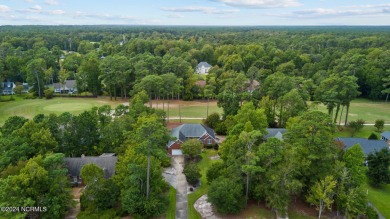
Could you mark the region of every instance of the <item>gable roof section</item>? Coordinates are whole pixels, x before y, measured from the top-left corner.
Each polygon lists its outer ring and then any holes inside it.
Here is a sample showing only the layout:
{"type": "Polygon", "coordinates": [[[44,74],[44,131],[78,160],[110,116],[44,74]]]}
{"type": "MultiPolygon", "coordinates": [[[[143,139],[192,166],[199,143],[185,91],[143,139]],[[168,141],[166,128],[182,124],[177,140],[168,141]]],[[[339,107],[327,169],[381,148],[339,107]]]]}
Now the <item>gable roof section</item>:
{"type": "Polygon", "coordinates": [[[81,170],[84,165],[92,163],[100,167],[104,172],[104,176],[106,179],[111,177],[111,176],[115,174],[115,168],[118,157],[114,156],[105,156],[101,157],[83,157],[65,158],[65,166],[67,167],[68,171],[71,176],[80,176],[80,174],[81,170]]]}
{"type": "Polygon", "coordinates": [[[5,91],[11,91],[15,88],[15,84],[12,82],[3,82],[2,85],[2,90],[5,91]]]}
{"type": "Polygon", "coordinates": [[[390,139],[390,131],[386,131],[382,133],[381,132],[381,136],[387,139],[390,139]]]}
{"type": "Polygon", "coordinates": [[[373,153],[376,151],[379,151],[383,149],[384,148],[388,148],[388,146],[386,142],[382,140],[370,140],[363,138],[343,138],[339,137],[341,138],[336,138],[336,140],[342,142],[345,146],[346,147],[345,150],[347,150],[353,146],[357,144],[359,144],[361,147],[365,156],[368,156],[368,154],[373,153]]]}
{"type": "MultiPolygon", "coordinates": [[[[188,138],[199,138],[206,134],[210,136],[214,139],[215,139],[215,135],[214,130],[204,125],[200,124],[183,124],[171,130],[171,136],[183,142],[188,138]]],[[[176,141],[174,140],[175,141],[171,141],[168,143],[168,147],[170,147],[176,141]]]]}
{"type": "Polygon", "coordinates": [[[197,67],[200,68],[203,66],[203,67],[207,68],[211,68],[212,66],[206,62],[200,62],[197,67]]]}
{"type": "Polygon", "coordinates": [[[76,80],[66,80],[65,85],[64,87],[61,83],[54,83],[54,85],[53,83],[54,89],[62,89],[64,88],[65,90],[70,89],[74,89],[76,86],[76,80]]]}
{"type": "Polygon", "coordinates": [[[267,130],[268,134],[264,136],[264,139],[267,140],[269,138],[274,137],[280,140],[283,140],[282,135],[283,137],[283,135],[286,131],[286,129],[284,128],[267,128],[267,130]]]}

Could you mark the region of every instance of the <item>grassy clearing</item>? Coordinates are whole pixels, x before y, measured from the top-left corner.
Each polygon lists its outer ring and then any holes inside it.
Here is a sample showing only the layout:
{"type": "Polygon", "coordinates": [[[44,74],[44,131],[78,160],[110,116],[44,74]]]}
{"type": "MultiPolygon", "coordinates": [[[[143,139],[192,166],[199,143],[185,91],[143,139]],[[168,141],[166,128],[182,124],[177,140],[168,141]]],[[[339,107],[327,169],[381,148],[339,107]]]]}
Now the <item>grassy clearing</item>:
{"type": "Polygon", "coordinates": [[[214,150],[206,150],[201,154],[202,158],[202,159],[198,164],[198,166],[201,171],[202,176],[201,177],[200,182],[201,180],[201,187],[199,188],[194,192],[188,195],[188,218],[191,219],[201,219],[201,215],[195,210],[194,205],[194,204],[198,198],[199,199],[202,195],[206,194],[208,189],[208,185],[206,176],[207,170],[211,165],[213,163],[217,161],[209,159],[209,156],[214,156],[217,152],[214,150]]]}
{"type": "MultiPolygon", "coordinates": [[[[169,113],[169,117],[177,117],[181,114],[182,117],[195,118],[206,118],[207,116],[207,101],[183,101],[171,100],[170,102],[169,113]]],[[[209,106],[209,114],[216,112],[222,114],[223,110],[223,109],[218,107],[217,105],[217,101],[212,100],[214,101],[210,101],[209,106]]],[[[153,108],[164,109],[164,111],[168,114],[167,100],[164,105],[162,100],[159,101],[152,101],[152,106],[153,108]]]]}
{"type": "Polygon", "coordinates": [[[366,186],[368,194],[368,198],[381,213],[385,218],[390,218],[390,207],[389,209],[390,203],[390,184],[377,188],[375,188],[368,185],[366,186]]]}
{"type": "MultiPolygon", "coordinates": [[[[0,102],[0,125],[4,124],[5,120],[10,116],[16,115],[21,116],[28,118],[32,118],[38,114],[48,114],[52,113],[56,114],[60,114],[64,112],[69,112],[73,114],[78,114],[86,110],[88,110],[96,106],[109,105],[113,108],[122,103],[122,101],[110,101],[109,98],[55,98],[47,100],[48,99],[22,99],[24,98],[19,96],[15,96],[15,101],[0,102]]],[[[2,96],[3,100],[7,97],[3,97],[2,96]]]]}
{"type": "Polygon", "coordinates": [[[169,204],[167,208],[166,215],[166,217],[164,218],[171,219],[175,219],[176,207],[176,191],[171,185],[170,188],[168,195],[169,200],[169,204]]]}
{"type": "MultiPolygon", "coordinates": [[[[372,134],[370,133],[374,133],[379,137],[380,137],[380,133],[376,132],[376,128],[373,126],[364,126],[360,131],[355,133],[353,137],[362,138],[367,138],[372,134]]],[[[338,126],[335,137],[351,137],[351,134],[350,129],[343,126],[339,127],[338,126]]],[[[384,130],[382,131],[390,131],[390,126],[385,126],[384,130]]]]}
{"type": "MultiPolygon", "coordinates": [[[[380,119],[384,119],[386,124],[390,124],[390,103],[381,102],[377,102],[365,99],[357,99],[352,101],[350,107],[348,120],[351,121],[359,119],[365,120],[367,124],[371,124],[375,123],[375,120],[380,119]]],[[[311,103],[312,109],[317,110],[324,112],[328,112],[326,108],[323,104],[314,105],[316,104],[311,103]]],[[[346,109],[344,109],[342,118],[340,123],[344,124],[345,119],[345,115],[346,109]]],[[[340,111],[341,113],[341,108],[340,111]]]]}

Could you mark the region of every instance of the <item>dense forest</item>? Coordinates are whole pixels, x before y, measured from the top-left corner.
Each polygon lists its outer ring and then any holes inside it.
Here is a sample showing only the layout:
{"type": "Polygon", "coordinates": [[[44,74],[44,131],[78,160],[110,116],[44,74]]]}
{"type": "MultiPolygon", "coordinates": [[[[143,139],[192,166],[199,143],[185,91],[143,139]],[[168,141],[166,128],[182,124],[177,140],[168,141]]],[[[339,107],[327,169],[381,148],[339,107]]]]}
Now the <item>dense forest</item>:
{"type": "MultiPolygon", "coordinates": [[[[390,92],[389,51],[390,43],[389,39],[390,29],[385,27],[192,27],[94,26],[21,26],[17,27],[3,26],[0,30],[0,81],[28,82],[39,96],[44,94],[45,86],[55,82],[65,83],[66,79],[76,79],[79,93],[86,92],[92,95],[106,94],[115,98],[120,97],[124,98],[145,89],[152,98],[182,98],[187,101],[196,98],[217,98],[225,111],[225,116],[235,114],[240,103],[244,100],[258,101],[267,96],[281,111],[285,105],[281,101],[282,97],[297,88],[302,99],[320,101],[327,105],[330,113],[336,108],[336,115],[342,105],[348,107],[351,98],[363,97],[375,100],[387,100],[390,92]],[[197,64],[203,61],[207,62],[214,66],[206,78],[194,74],[197,64]],[[248,95],[246,89],[255,80],[261,84],[248,95]],[[206,86],[198,86],[197,80],[206,80],[206,86]],[[342,92],[343,86],[349,93],[342,92]],[[329,86],[335,89],[328,90],[329,86]]],[[[281,118],[279,126],[283,126],[287,118],[281,118]]]]}
{"type": "MultiPolygon", "coordinates": [[[[0,80],[19,84],[26,82],[33,88],[27,98],[42,97],[50,92],[50,84],[57,82],[64,84],[66,80],[76,80],[79,95],[106,95],[112,98],[130,98],[129,106],[120,105],[115,110],[108,106],[97,107],[77,115],[66,113],[59,115],[37,115],[32,119],[11,115],[0,130],[0,207],[45,205],[49,208],[39,218],[62,218],[71,205],[70,186],[64,166],[64,157],[95,156],[108,152],[115,152],[118,156],[115,177],[104,179],[102,170],[94,165],[85,165],[81,174],[86,186],[80,199],[82,210],[78,218],[116,218],[127,215],[137,218],[150,218],[164,214],[168,201],[167,194],[169,187],[162,177],[162,168],[170,165],[165,147],[170,138],[166,127],[165,112],[147,106],[151,99],[217,99],[219,106],[223,108],[223,117],[212,112],[204,122],[219,133],[226,134],[226,140],[217,147],[220,159],[207,169],[208,199],[220,214],[234,214],[243,210],[249,202],[263,203],[281,217],[287,217],[290,204],[298,199],[317,208],[319,219],[322,213],[332,211],[332,215],[351,218],[377,218],[376,212],[367,205],[366,183],[376,186],[390,182],[389,164],[390,156],[387,149],[366,158],[361,148],[356,145],[347,150],[334,139],[338,119],[346,107],[345,122],[347,126],[349,104],[356,97],[387,101],[390,90],[390,28],[385,27],[183,27],[103,26],[2,26],[0,30],[0,80]],[[264,139],[268,127],[287,127],[282,141],[275,138],[264,139]],[[199,62],[208,62],[213,66],[207,76],[195,74],[195,69],[199,62]],[[307,101],[318,101],[327,106],[328,114],[308,109],[307,101]],[[198,80],[205,80],[205,86],[199,86],[198,80]]],[[[196,162],[203,149],[195,145],[183,145],[184,153],[191,162],[183,169],[188,181],[197,183],[200,175],[196,162]]],[[[33,215],[26,213],[1,212],[0,216],[19,218],[33,215]]]]}

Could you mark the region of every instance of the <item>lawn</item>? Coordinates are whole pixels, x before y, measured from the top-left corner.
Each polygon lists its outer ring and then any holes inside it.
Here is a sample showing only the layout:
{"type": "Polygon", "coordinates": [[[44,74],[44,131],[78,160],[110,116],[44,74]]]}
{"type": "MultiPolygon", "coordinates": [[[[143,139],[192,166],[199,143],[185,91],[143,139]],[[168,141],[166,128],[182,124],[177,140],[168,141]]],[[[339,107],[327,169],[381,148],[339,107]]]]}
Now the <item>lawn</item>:
{"type": "Polygon", "coordinates": [[[203,195],[207,193],[208,185],[206,176],[207,170],[212,164],[213,163],[217,161],[213,160],[212,160],[208,157],[216,155],[217,151],[213,150],[207,150],[203,152],[202,151],[201,157],[202,155],[202,159],[198,164],[198,166],[200,170],[202,175],[200,181],[201,179],[201,187],[199,188],[194,192],[188,195],[188,218],[191,219],[201,219],[201,215],[195,210],[194,205],[197,199],[198,199],[203,195]]]}
{"type": "MultiPolygon", "coordinates": [[[[386,124],[390,124],[390,103],[380,102],[371,101],[366,99],[357,99],[352,101],[350,107],[348,120],[350,121],[354,120],[361,119],[365,120],[367,124],[371,124],[375,123],[375,120],[380,119],[384,119],[386,124]]],[[[324,112],[328,112],[325,106],[321,104],[317,105],[310,103],[312,109],[316,109],[324,112]]],[[[343,115],[341,120],[342,124],[345,120],[345,115],[346,109],[343,110],[343,115]]],[[[340,111],[341,114],[341,108],[340,111]]]]}
{"type": "MultiPolygon", "coordinates": [[[[64,112],[69,112],[73,114],[78,114],[95,106],[110,105],[113,109],[123,101],[110,101],[110,99],[105,97],[101,98],[65,98],[59,97],[47,100],[48,99],[24,99],[21,97],[15,96],[15,101],[0,102],[0,125],[4,124],[5,120],[10,116],[16,115],[21,116],[32,119],[36,114],[48,114],[52,113],[56,114],[60,114],[64,112]]],[[[3,101],[8,97],[2,97],[3,101]]]]}
{"type": "Polygon", "coordinates": [[[368,185],[367,186],[368,197],[369,201],[373,203],[373,204],[381,213],[385,218],[390,218],[390,184],[378,188],[374,188],[368,185]]]}
{"type": "MultiPolygon", "coordinates": [[[[170,101],[169,113],[169,117],[175,117],[177,120],[178,116],[179,118],[180,112],[182,117],[193,118],[206,118],[207,116],[207,101],[181,101],[173,100],[175,101],[170,101]]],[[[209,114],[216,112],[222,114],[223,110],[217,106],[217,101],[214,100],[209,102],[209,114]]],[[[153,108],[163,109],[168,114],[167,104],[166,100],[163,108],[163,101],[159,100],[161,101],[153,101],[152,104],[153,108]]]]}
{"type": "MultiPolygon", "coordinates": [[[[372,134],[370,133],[374,133],[379,137],[380,137],[380,133],[376,132],[376,128],[373,126],[364,126],[361,130],[355,133],[353,137],[362,138],[367,138],[372,134]]],[[[335,136],[336,137],[351,137],[351,133],[349,129],[349,128],[342,126],[337,128],[335,136]]],[[[384,126],[386,127],[382,130],[385,131],[390,131],[390,126],[384,126]]]]}
{"type": "Polygon", "coordinates": [[[168,205],[165,218],[168,219],[175,219],[176,207],[176,191],[171,185],[168,196],[169,200],[169,205],[168,205]]]}

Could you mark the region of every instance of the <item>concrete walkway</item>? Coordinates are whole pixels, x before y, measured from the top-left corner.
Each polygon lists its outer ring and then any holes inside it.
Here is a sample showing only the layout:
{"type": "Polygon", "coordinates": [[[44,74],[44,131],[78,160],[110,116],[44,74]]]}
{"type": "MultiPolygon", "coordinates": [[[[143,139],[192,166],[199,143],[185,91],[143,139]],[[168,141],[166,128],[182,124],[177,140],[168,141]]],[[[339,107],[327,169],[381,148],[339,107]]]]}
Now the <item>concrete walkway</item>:
{"type": "Polygon", "coordinates": [[[184,156],[174,156],[172,159],[172,166],[175,168],[176,172],[176,219],[187,219],[188,217],[188,207],[187,188],[188,185],[185,176],[182,172],[183,172],[184,164],[184,156]]]}

